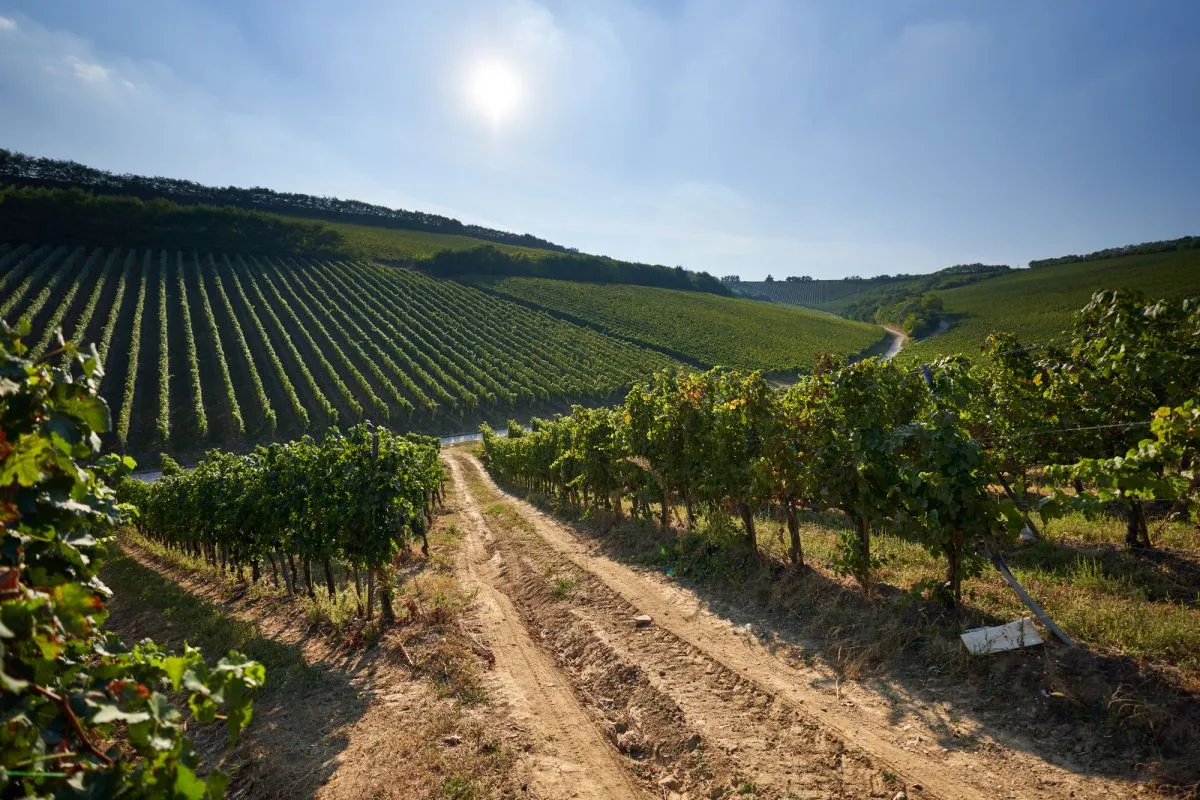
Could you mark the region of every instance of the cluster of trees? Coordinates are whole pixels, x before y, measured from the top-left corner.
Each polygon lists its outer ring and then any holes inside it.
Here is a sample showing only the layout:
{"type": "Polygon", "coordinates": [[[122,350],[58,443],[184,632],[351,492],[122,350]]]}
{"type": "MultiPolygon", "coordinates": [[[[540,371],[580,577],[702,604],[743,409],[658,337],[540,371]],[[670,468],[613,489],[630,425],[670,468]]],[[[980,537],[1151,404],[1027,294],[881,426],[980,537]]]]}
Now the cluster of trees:
{"type": "Polygon", "coordinates": [[[128,515],[110,484],[133,467],[131,460],[99,455],[99,435],[109,428],[110,412],[97,394],[99,361],[94,348],[83,353],[68,345],[52,350],[35,363],[21,340],[29,328],[14,330],[0,321],[0,563],[0,786],[3,796],[35,798],[68,797],[220,798],[229,779],[217,771],[201,776],[199,757],[185,730],[222,719],[233,739],[251,721],[251,700],[266,678],[263,666],[232,652],[210,667],[197,649],[186,647],[181,654],[169,653],[147,639],[130,649],[103,628],[109,591],[98,578],[112,532],[128,515]]]}
{"type": "Polygon", "coordinates": [[[0,181],[20,186],[81,187],[97,194],[130,196],[146,200],[162,198],[186,205],[230,206],[245,209],[311,217],[329,221],[464,235],[507,244],[565,251],[564,247],[528,234],[517,234],[463,223],[458,220],[434,214],[397,209],[356,201],[294,193],[283,193],[264,188],[213,187],[186,180],[125,174],[118,175],[71,161],[35,157],[0,148],[0,181]]]}
{"type": "Polygon", "coordinates": [[[943,302],[934,292],[955,288],[1006,274],[1012,269],[1006,265],[988,265],[977,263],[953,266],[925,276],[878,276],[881,284],[863,293],[846,306],[841,315],[856,320],[899,325],[907,334],[919,337],[934,331],[944,318],[943,302]]]}
{"type": "Polygon", "coordinates": [[[759,374],[717,370],[704,373],[662,372],[631,390],[622,406],[612,409],[574,409],[572,415],[534,421],[529,432],[511,424],[506,439],[483,427],[486,464],[498,477],[528,489],[551,493],[561,501],[623,513],[623,498],[632,498],[632,515],[650,518],[656,504],[663,527],[669,526],[673,507],[682,507],[689,528],[701,512],[737,515],[753,545],[756,517],[769,510],[788,523],[792,561],[804,563],[797,513],[803,509],[836,509],[852,523],[841,542],[837,566],[867,586],[876,561],[870,545],[873,531],[894,530],[947,559],[945,599],[958,602],[963,578],[981,565],[983,556],[1028,523],[1023,484],[1034,467],[1060,482],[1055,496],[1039,506],[1045,518],[1073,508],[1095,512],[1116,501],[1125,511],[1130,546],[1150,546],[1143,507],[1147,499],[1195,500],[1198,486],[1191,467],[1200,443],[1196,392],[1200,382],[1200,361],[1193,350],[1200,333],[1200,301],[1147,303],[1127,293],[1101,292],[1079,313],[1066,346],[1035,355],[1009,335],[991,337],[982,359],[949,358],[916,372],[872,359],[848,365],[825,364],[787,390],[774,390],[759,374]]]}
{"type": "Polygon", "coordinates": [[[1197,249],[1200,245],[1200,236],[1186,236],[1179,239],[1155,241],[1104,249],[1083,255],[1070,255],[1054,258],[1029,261],[1029,268],[1037,268],[1089,261],[1117,258],[1127,256],[1197,249]]]}
{"type": "Polygon", "coordinates": [[[421,268],[433,275],[443,277],[466,275],[509,276],[526,276],[595,283],[622,283],[730,295],[730,291],[722,282],[706,272],[692,272],[680,266],[672,267],[620,261],[601,256],[569,253],[555,254],[536,258],[510,253],[488,244],[467,250],[443,250],[421,263],[421,268]]]}
{"type": "Polygon", "coordinates": [[[122,245],[190,249],[224,249],[249,253],[333,254],[343,250],[343,238],[339,232],[319,223],[288,220],[273,215],[225,206],[183,205],[163,199],[144,200],[129,196],[96,195],[78,188],[60,189],[9,187],[0,190],[0,240],[16,243],[54,242],[71,245],[122,245]]]}
{"type": "Polygon", "coordinates": [[[337,593],[333,564],[340,564],[343,577],[352,576],[361,614],[372,617],[377,587],[384,620],[394,619],[389,566],[397,552],[419,536],[427,553],[426,532],[442,490],[443,476],[437,439],[416,434],[399,435],[363,423],[343,433],[333,429],[320,442],[310,438],[258,448],[244,455],[213,450],[189,473],[165,457],[163,478],[149,484],[127,479],[120,487],[121,498],[141,511],[136,525],[144,535],[244,579],[247,567],[252,581],[261,580],[263,565],[269,566],[273,582],[293,594],[303,591],[315,597],[314,563],[322,568],[326,592],[332,597],[337,593]],[[361,575],[366,574],[365,605],[361,575]]]}

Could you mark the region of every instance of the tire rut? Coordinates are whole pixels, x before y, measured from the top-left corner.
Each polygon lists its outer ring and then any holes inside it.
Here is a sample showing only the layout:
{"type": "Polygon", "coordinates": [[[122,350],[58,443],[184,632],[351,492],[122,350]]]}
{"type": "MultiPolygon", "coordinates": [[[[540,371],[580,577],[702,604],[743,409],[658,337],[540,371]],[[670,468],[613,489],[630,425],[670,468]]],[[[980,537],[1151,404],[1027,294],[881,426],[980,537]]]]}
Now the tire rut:
{"type": "Polygon", "coordinates": [[[573,568],[584,591],[571,605],[571,611],[618,660],[636,666],[648,679],[652,688],[680,709],[685,726],[699,734],[710,752],[734,763],[732,784],[742,781],[758,797],[892,797],[902,785],[921,786],[921,796],[975,800],[1005,795],[1009,792],[982,791],[954,773],[976,767],[962,764],[961,752],[941,758],[913,753],[892,742],[884,723],[843,708],[836,694],[815,687],[813,682],[826,677],[816,670],[791,665],[774,656],[758,639],[699,609],[691,594],[669,591],[608,558],[591,555],[575,535],[496,487],[477,459],[467,453],[450,451],[448,456],[456,484],[482,522],[482,514],[463,477],[467,470],[532,530],[523,544],[511,530],[496,530],[506,540],[499,546],[519,549],[545,572],[555,561],[573,568]],[[635,614],[651,614],[654,625],[634,632],[627,621],[635,614]]]}
{"type": "Polygon", "coordinates": [[[470,526],[457,557],[458,569],[464,586],[476,592],[475,619],[495,655],[493,682],[510,707],[512,718],[529,729],[536,743],[529,764],[535,790],[544,797],[610,798],[632,798],[644,796],[602,733],[597,730],[570,687],[570,682],[524,626],[512,599],[504,592],[506,566],[501,552],[490,553],[495,541],[483,514],[467,492],[457,460],[448,460],[458,501],[470,526]]]}
{"type": "Polygon", "coordinates": [[[893,797],[900,785],[859,748],[847,747],[842,738],[796,709],[778,693],[763,688],[660,625],[663,611],[654,610],[656,624],[637,628],[631,618],[649,609],[631,603],[599,577],[544,542],[541,529],[523,533],[517,526],[497,524],[492,530],[462,477],[465,470],[486,480],[475,461],[455,453],[449,457],[453,477],[474,527],[492,540],[496,552],[492,564],[502,561],[510,593],[536,639],[555,656],[563,672],[571,678],[588,711],[619,751],[630,757],[630,768],[662,796],[717,797],[748,793],[759,798],[893,797]]]}

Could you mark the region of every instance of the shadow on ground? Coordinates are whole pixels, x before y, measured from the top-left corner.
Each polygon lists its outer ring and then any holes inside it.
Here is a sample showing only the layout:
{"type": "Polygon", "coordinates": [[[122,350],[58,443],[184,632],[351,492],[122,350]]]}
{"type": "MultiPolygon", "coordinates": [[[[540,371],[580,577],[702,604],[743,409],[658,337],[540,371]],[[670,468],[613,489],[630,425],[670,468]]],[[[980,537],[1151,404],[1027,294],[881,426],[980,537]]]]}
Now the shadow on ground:
{"type": "MultiPolygon", "coordinates": [[[[972,731],[981,730],[1007,748],[1024,751],[1079,774],[1154,781],[1178,796],[1197,797],[1200,783],[1200,698],[1171,670],[1052,641],[1041,647],[971,659],[956,638],[963,629],[1007,622],[970,605],[955,613],[894,586],[879,584],[872,599],[821,570],[793,567],[732,541],[714,542],[697,535],[664,532],[652,523],[593,516],[587,521],[536,496],[528,499],[614,560],[657,573],[693,591],[707,610],[756,636],[772,652],[812,663],[817,656],[832,669],[830,684],[845,679],[861,679],[889,700],[889,722],[898,727],[915,715],[936,734],[936,746],[956,751],[986,746],[972,731]]],[[[1164,600],[1198,590],[1191,563],[1180,564],[1168,554],[1135,555],[1109,549],[1101,554],[1105,567],[1133,579],[1147,579],[1152,569],[1164,600]]],[[[1027,551],[1010,563],[1033,559],[1056,574],[1069,574],[1079,559],[1094,558],[1101,547],[1082,547],[1044,542],[1045,553],[1027,551]]],[[[511,487],[502,487],[517,497],[527,496],[511,487]]]]}
{"type": "MultiPolygon", "coordinates": [[[[233,778],[228,796],[269,796],[308,797],[329,780],[338,765],[338,756],[348,745],[347,729],[366,711],[367,699],[350,682],[351,676],[342,670],[372,669],[368,663],[345,664],[340,668],[322,661],[307,663],[299,647],[264,637],[257,627],[231,613],[238,596],[219,602],[208,602],[114,549],[101,575],[114,592],[107,626],[129,644],[147,637],[177,650],[185,642],[201,648],[209,661],[234,648],[266,665],[268,682],[254,704],[254,718],[232,753],[226,750],[227,737],[219,725],[192,733],[207,766],[218,765],[233,778]]],[[[360,654],[355,661],[370,659],[360,654]]]]}

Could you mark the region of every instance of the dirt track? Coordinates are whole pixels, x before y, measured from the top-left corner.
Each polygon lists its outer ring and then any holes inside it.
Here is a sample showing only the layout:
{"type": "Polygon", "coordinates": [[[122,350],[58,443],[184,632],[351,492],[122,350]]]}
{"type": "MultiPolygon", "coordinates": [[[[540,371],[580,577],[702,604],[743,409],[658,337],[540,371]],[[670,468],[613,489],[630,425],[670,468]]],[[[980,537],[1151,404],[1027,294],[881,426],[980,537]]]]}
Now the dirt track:
{"type": "Polygon", "coordinates": [[[651,796],[716,796],[737,792],[758,797],[892,797],[903,787],[911,797],[974,798],[1127,797],[1136,792],[1135,784],[1085,777],[995,741],[967,719],[957,724],[969,733],[961,747],[945,741],[928,721],[932,716],[917,698],[884,698],[863,685],[837,684],[826,671],[799,660],[789,648],[769,649],[758,636],[711,613],[694,594],[654,574],[634,570],[596,552],[586,539],[496,487],[477,460],[464,449],[446,450],[453,480],[451,502],[459,505],[469,525],[462,562],[466,580],[481,585],[480,624],[498,657],[494,678],[517,711],[523,705],[537,731],[553,734],[541,742],[530,766],[546,797],[637,797],[612,774],[621,768],[651,796]],[[572,782],[569,767],[600,778],[594,783],[572,782]],[[638,629],[631,619],[649,613],[654,623],[638,629]],[[897,714],[897,703],[913,705],[912,713],[897,714]]]}

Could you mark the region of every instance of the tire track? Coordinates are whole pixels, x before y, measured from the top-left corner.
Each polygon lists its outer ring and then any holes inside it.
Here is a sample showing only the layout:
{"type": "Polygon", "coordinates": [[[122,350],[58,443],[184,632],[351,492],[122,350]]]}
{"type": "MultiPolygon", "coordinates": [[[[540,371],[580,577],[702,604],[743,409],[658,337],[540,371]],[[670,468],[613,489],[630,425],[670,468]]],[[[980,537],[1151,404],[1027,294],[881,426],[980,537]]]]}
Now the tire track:
{"type": "Polygon", "coordinates": [[[602,732],[597,730],[572,691],[570,681],[559,671],[552,657],[535,642],[521,620],[511,599],[499,588],[505,564],[501,553],[488,554],[494,539],[483,514],[468,494],[458,461],[450,457],[449,464],[460,506],[471,527],[458,554],[458,567],[464,586],[477,592],[477,620],[495,655],[494,679],[511,708],[512,717],[530,729],[537,742],[530,763],[535,791],[548,798],[634,798],[646,796],[636,785],[602,732]]]}
{"type": "MultiPolygon", "coordinates": [[[[769,701],[753,732],[766,753],[782,737],[791,736],[819,760],[829,752],[847,751],[831,769],[850,782],[841,792],[876,794],[864,773],[885,770],[923,787],[922,796],[974,800],[1009,795],[993,783],[990,791],[981,791],[962,777],[983,765],[964,752],[939,756],[916,754],[895,743],[878,721],[844,708],[834,695],[813,686],[814,679],[823,677],[815,670],[790,665],[775,657],[756,637],[741,635],[725,622],[697,608],[695,598],[686,593],[667,591],[628,567],[592,553],[573,533],[497,487],[477,459],[467,452],[447,452],[455,481],[483,525],[477,498],[471,497],[463,478],[466,470],[533,527],[539,540],[584,573],[592,576],[638,613],[650,614],[662,631],[660,654],[610,635],[612,644],[650,673],[665,677],[663,689],[683,708],[696,728],[714,730],[729,727],[729,734],[746,735],[745,712],[736,701],[738,693],[756,693],[769,701]],[[712,674],[710,665],[718,665],[735,680],[722,684],[716,700],[733,719],[708,718],[723,711],[704,701],[706,675],[712,674]],[[856,774],[847,776],[841,768],[848,756],[857,761],[856,774]],[[776,702],[787,711],[781,715],[769,707],[776,702]]],[[[605,613],[593,614],[590,605],[575,611],[603,629],[605,613]]],[[[738,758],[750,757],[755,741],[735,740],[730,745],[743,749],[738,758]]],[[[800,768],[820,772],[811,764],[800,764],[800,768]]],[[[762,766],[770,770],[771,763],[763,759],[762,766]]]]}

